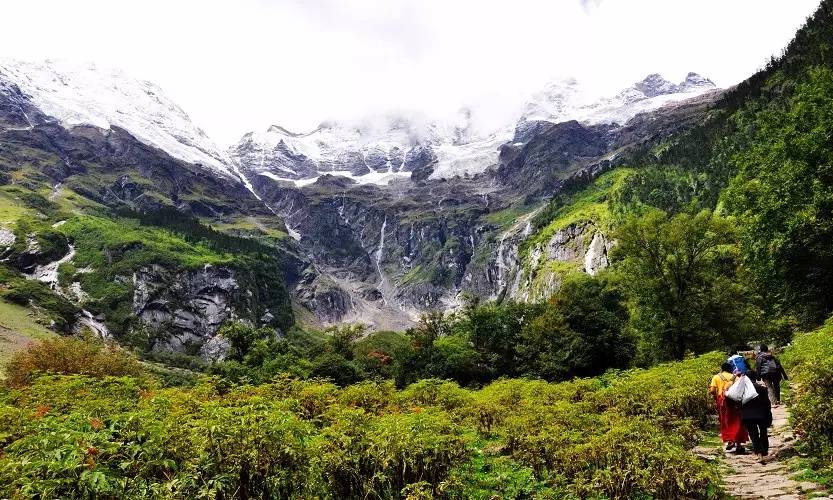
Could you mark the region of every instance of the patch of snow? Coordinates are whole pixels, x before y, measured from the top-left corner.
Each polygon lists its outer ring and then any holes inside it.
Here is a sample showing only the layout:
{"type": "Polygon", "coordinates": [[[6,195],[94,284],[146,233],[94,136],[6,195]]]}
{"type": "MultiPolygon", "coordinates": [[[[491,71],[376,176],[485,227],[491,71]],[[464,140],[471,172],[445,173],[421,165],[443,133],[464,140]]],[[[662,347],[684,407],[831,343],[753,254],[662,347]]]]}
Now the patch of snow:
{"type": "Polygon", "coordinates": [[[288,233],[290,237],[297,241],[301,241],[301,233],[287,225],[286,227],[288,233]]]}
{"type": "Polygon", "coordinates": [[[359,184],[368,184],[387,185],[396,180],[410,178],[412,172],[380,172],[372,171],[366,174],[360,175],[355,175],[348,171],[334,171],[326,173],[330,175],[346,177],[354,181],[359,184]]]}
{"type": "Polygon", "coordinates": [[[510,141],[513,134],[513,128],[505,128],[486,137],[467,143],[442,143],[434,148],[438,159],[430,178],[449,178],[457,176],[472,175],[480,173],[497,163],[500,146],[510,141]]]}
{"type": "Polygon", "coordinates": [[[655,110],[667,104],[693,98],[717,88],[713,82],[695,73],[689,73],[685,80],[676,85],[655,74],[649,75],[645,79],[623,90],[614,96],[603,97],[593,96],[581,92],[581,85],[574,79],[552,82],[542,91],[534,95],[527,104],[521,120],[529,122],[542,121],[557,123],[570,120],[575,120],[587,125],[606,124],[614,124],[623,125],[639,113],[655,110]]]}
{"type": "MultiPolygon", "coordinates": [[[[339,176],[348,178],[359,184],[366,184],[387,185],[397,179],[405,179],[410,177],[411,172],[380,172],[372,171],[366,174],[360,175],[355,175],[348,171],[330,171],[325,173],[327,175],[339,176]]],[[[299,188],[313,184],[319,180],[321,176],[317,176],[301,179],[295,179],[278,176],[270,172],[258,172],[258,175],[264,176],[279,182],[288,182],[299,188]]]]}

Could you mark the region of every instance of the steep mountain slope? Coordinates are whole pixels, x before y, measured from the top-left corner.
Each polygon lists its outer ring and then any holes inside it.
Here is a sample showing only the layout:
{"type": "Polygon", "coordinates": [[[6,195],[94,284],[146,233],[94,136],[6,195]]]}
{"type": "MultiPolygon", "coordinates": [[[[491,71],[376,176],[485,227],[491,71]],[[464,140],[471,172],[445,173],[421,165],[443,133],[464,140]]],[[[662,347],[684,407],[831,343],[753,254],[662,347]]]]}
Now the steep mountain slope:
{"type": "MultiPolygon", "coordinates": [[[[173,118],[155,117],[162,110],[149,106],[149,115],[117,118],[139,108],[110,107],[99,103],[88,108],[80,101],[43,105],[48,109],[67,110],[67,122],[45,113],[38,98],[22,90],[4,67],[0,74],[0,273],[3,277],[2,298],[42,310],[55,329],[66,331],[89,328],[101,336],[113,336],[144,349],[195,352],[208,342],[225,319],[236,318],[285,330],[293,321],[283,279],[298,274],[289,246],[281,244],[284,226],[225,164],[189,143],[187,137],[176,138],[176,133],[199,132],[191,123],[179,122],[180,132],[170,126],[185,116],[174,109],[173,118]],[[260,224],[273,236],[260,243],[209,230],[196,219],[216,225],[239,227],[247,220],[260,224]],[[197,164],[177,158],[159,146],[167,147],[175,154],[203,156],[206,162],[197,164]],[[116,112],[113,124],[100,112],[116,112]]],[[[118,82],[123,92],[146,88],[141,82],[118,82]]],[[[170,102],[157,94],[154,101],[163,104],[170,102]]]]}
{"type": "MultiPolygon", "coordinates": [[[[117,127],[128,131],[141,142],[166,152],[172,157],[191,164],[202,165],[216,174],[230,179],[239,180],[239,176],[227,155],[214,144],[203,131],[194,125],[184,111],[166,96],[158,86],[150,82],[136,80],[117,70],[99,68],[92,64],[85,66],[59,61],[29,62],[0,59],[0,79],[17,86],[30,102],[44,114],[67,128],[82,125],[92,126],[105,130],[117,127]]],[[[33,127],[37,124],[33,117],[27,119],[28,126],[33,127]]]]}

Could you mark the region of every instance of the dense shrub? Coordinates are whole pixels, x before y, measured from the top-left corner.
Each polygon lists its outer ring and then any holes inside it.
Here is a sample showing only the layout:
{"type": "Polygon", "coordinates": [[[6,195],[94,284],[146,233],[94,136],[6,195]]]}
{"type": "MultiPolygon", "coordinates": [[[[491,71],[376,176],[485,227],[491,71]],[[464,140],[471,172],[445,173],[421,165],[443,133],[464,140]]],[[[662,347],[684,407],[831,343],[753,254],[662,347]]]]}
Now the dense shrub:
{"type": "Polygon", "coordinates": [[[375,332],[360,340],[353,345],[353,359],[370,378],[390,379],[394,377],[394,354],[408,345],[408,340],[406,336],[398,332],[388,331],[375,332]]]}
{"type": "Polygon", "coordinates": [[[623,368],[629,365],[635,349],[633,341],[624,331],[627,315],[620,294],[603,278],[581,275],[568,279],[546,304],[532,304],[510,301],[481,303],[474,299],[470,300],[461,311],[448,315],[433,313],[424,315],[417,326],[405,332],[411,342],[399,346],[393,353],[392,372],[400,388],[423,378],[451,379],[468,386],[478,386],[501,377],[536,377],[548,380],[566,380],[572,377],[598,375],[610,368],[623,368]]]}
{"type": "Polygon", "coordinates": [[[20,386],[29,383],[39,374],[47,373],[54,374],[79,374],[99,377],[106,376],[138,375],[139,365],[135,358],[116,346],[97,342],[88,339],[66,338],[56,338],[33,344],[24,350],[14,354],[8,363],[6,369],[7,383],[13,386],[20,386]]]}
{"type": "Polygon", "coordinates": [[[702,389],[720,355],[711,355],[644,371],[631,371],[597,379],[578,379],[560,384],[507,378],[477,390],[464,389],[449,381],[423,380],[398,392],[391,382],[366,382],[341,388],[332,383],[283,377],[264,385],[230,387],[218,379],[204,378],[191,388],[164,388],[151,377],[44,376],[30,380],[28,385],[0,391],[0,497],[237,498],[528,498],[599,497],[708,498],[720,495],[717,468],[687,451],[695,443],[692,424],[710,407],[702,389]]]}

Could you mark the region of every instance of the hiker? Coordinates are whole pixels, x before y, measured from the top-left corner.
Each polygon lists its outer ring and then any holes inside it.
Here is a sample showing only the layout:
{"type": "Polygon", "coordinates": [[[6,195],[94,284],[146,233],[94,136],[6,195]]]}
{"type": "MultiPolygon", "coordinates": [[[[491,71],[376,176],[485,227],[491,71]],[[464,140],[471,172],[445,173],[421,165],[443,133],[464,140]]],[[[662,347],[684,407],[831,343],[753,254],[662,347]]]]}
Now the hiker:
{"type": "Polygon", "coordinates": [[[751,439],[753,450],[758,457],[760,462],[763,463],[769,451],[768,427],[772,425],[773,418],[767,388],[763,386],[755,373],[750,371],[749,377],[752,381],[757,393],[757,397],[753,398],[742,406],[742,421],[751,439]]]}
{"type": "Polygon", "coordinates": [[[715,399],[717,405],[720,428],[721,440],[726,443],[726,451],[734,450],[738,454],[744,453],[743,443],[748,440],[748,434],[742,423],[739,404],[725,397],[725,392],[735,381],[737,377],[732,373],[735,368],[727,361],[722,364],[720,372],[712,377],[708,391],[715,399]]]}
{"type": "Polygon", "coordinates": [[[782,379],[789,380],[779,360],[770,353],[767,345],[761,343],[756,358],[756,367],[755,374],[757,379],[762,380],[766,385],[769,400],[773,406],[777,407],[781,404],[780,397],[780,383],[782,379]]]}

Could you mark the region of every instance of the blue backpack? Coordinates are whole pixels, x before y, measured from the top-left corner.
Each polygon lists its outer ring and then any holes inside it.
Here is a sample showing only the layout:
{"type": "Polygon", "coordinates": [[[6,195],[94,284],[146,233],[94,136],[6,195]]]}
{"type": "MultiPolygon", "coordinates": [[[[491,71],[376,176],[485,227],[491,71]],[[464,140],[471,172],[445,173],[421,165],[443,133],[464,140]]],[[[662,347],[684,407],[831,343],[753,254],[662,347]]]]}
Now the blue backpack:
{"type": "Polygon", "coordinates": [[[742,374],[746,374],[749,368],[745,360],[741,355],[736,354],[731,356],[726,360],[732,366],[733,372],[736,371],[742,374]]]}

